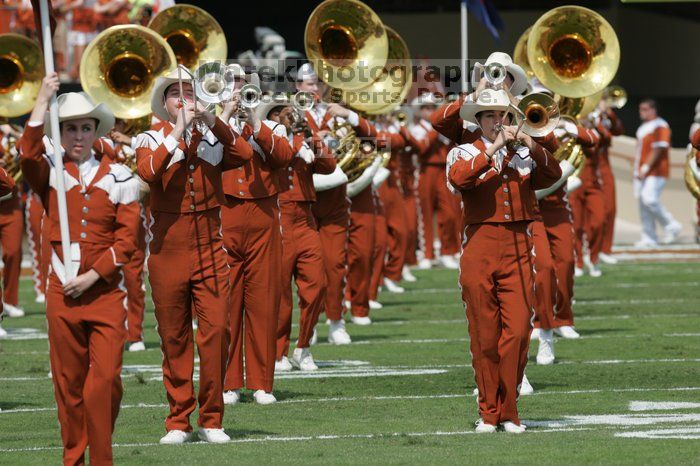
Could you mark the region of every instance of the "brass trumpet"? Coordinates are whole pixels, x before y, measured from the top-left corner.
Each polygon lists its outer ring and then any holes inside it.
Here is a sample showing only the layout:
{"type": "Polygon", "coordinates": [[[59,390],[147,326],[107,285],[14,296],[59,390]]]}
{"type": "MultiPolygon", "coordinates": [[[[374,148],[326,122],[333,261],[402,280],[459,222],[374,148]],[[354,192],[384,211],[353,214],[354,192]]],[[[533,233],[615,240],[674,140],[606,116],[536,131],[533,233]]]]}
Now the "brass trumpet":
{"type": "Polygon", "coordinates": [[[554,130],[558,123],[560,116],[559,108],[554,99],[545,94],[539,93],[527,94],[520,102],[516,108],[516,114],[520,119],[520,130],[532,137],[544,136],[554,130]]]}
{"type": "Polygon", "coordinates": [[[238,111],[238,118],[243,119],[247,118],[247,112],[256,108],[260,103],[262,96],[262,91],[257,85],[248,83],[244,85],[240,90],[240,99],[238,111]]]}
{"type": "Polygon", "coordinates": [[[42,79],[45,74],[44,70],[43,57],[39,44],[35,41],[19,34],[9,33],[0,35],[0,116],[9,118],[19,116],[28,113],[33,107],[41,86],[42,79]]]}
{"type": "Polygon", "coordinates": [[[292,119],[291,129],[294,134],[303,134],[305,138],[311,136],[312,134],[305,117],[305,112],[311,110],[314,105],[314,98],[313,94],[309,92],[299,91],[292,96],[292,106],[291,121],[292,119]]]}

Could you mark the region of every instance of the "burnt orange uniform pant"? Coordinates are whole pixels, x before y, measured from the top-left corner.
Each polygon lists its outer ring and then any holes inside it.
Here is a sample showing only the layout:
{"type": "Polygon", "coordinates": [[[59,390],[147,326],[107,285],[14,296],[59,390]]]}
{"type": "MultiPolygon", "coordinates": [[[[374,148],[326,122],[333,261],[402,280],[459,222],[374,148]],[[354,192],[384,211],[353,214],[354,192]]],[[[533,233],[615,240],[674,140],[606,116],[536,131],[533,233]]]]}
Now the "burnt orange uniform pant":
{"type": "Polygon", "coordinates": [[[468,226],[460,263],[460,283],[468,321],[472,362],[479,391],[478,403],[480,416],[487,423],[495,425],[507,421],[519,424],[517,405],[518,389],[527,361],[534,298],[533,260],[531,256],[532,240],[528,222],[472,224],[468,226]]]}
{"type": "Polygon", "coordinates": [[[32,277],[35,295],[44,294],[46,290],[46,277],[48,266],[48,262],[43,261],[44,258],[50,260],[51,251],[49,242],[42,242],[42,222],[45,212],[39,197],[31,191],[27,197],[25,208],[25,221],[28,245],[32,256],[32,277]]]}
{"type": "Polygon", "coordinates": [[[542,207],[541,211],[553,261],[557,287],[557,297],[555,302],[553,327],[570,326],[574,325],[572,302],[574,294],[574,279],[575,257],[574,250],[575,236],[571,211],[568,204],[563,204],[555,208],[542,207]]]}
{"type": "Polygon", "coordinates": [[[272,392],[276,354],[278,321],[282,282],[282,236],[280,230],[280,214],[277,195],[265,198],[244,200],[227,196],[227,205],[222,208],[222,222],[225,246],[228,253],[231,286],[230,319],[231,345],[225,383],[225,391],[245,388],[272,392]]]}
{"type": "Polygon", "coordinates": [[[383,275],[394,281],[400,281],[402,277],[402,269],[405,262],[406,246],[408,238],[405,211],[402,204],[403,198],[398,186],[384,182],[377,191],[384,207],[386,220],[387,234],[387,256],[384,265],[383,275]]]}
{"type": "Polygon", "coordinates": [[[461,221],[459,214],[455,209],[455,200],[446,185],[446,169],[445,164],[437,164],[431,165],[421,164],[418,188],[421,212],[421,225],[419,225],[420,243],[426,258],[431,259],[435,258],[433,243],[435,238],[433,226],[434,216],[437,212],[438,237],[441,241],[441,255],[452,255],[459,251],[460,238],[456,234],[458,230],[457,223],[461,221]]]}
{"type": "Polygon", "coordinates": [[[535,310],[536,326],[548,330],[553,328],[554,315],[554,311],[557,295],[557,281],[554,262],[547,234],[544,223],[540,220],[532,222],[531,230],[533,235],[535,275],[536,293],[535,310]]]}
{"type": "Polygon", "coordinates": [[[23,216],[18,199],[13,198],[0,203],[0,243],[2,247],[2,259],[4,264],[3,275],[3,302],[18,306],[19,281],[21,269],[22,250],[21,252],[23,229],[24,231],[23,216]]]}
{"type": "Polygon", "coordinates": [[[124,285],[127,291],[127,302],[128,306],[127,319],[127,341],[131,343],[143,340],[143,324],[145,309],[144,266],[146,253],[146,228],[147,222],[145,210],[141,206],[141,222],[138,228],[137,247],[129,262],[123,266],[124,281],[124,285]]]}
{"type": "Polygon", "coordinates": [[[317,201],[312,208],[320,236],[325,268],[327,288],[324,307],[327,318],[331,320],[341,320],[343,312],[343,302],[347,269],[348,232],[350,221],[350,204],[346,196],[346,187],[344,185],[339,187],[317,193],[317,201]]]}
{"type": "Polygon", "coordinates": [[[374,198],[375,226],[374,244],[371,262],[371,271],[369,289],[369,300],[377,301],[380,286],[383,276],[384,262],[388,245],[388,232],[384,208],[379,197],[375,195],[374,198]]]}
{"type": "Polygon", "coordinates": [[[56,275],[51,274],[47,291],[47,319],[51,369],[62,439],[64,447],[63,460],[65,465],[80,465],[85,463],[84,457],[86,448],[90,448],[90,463],[94,465],[112,464],[112,435],[119,410],[123,391],[121,380],[122,355],[126,334],[124,323],[126,312],[124,305],[125,293],[115,284],[109,287],[102,279],[77,299],[64,296],[62,286],[56,275]]]}
{"type": "Polygon", "coordinates": [[[291,280],[295,278],[300,311],[300,323],[297,348],[308,348],[313,331],[322,310],[326,287],[326,282],[320,238],[311,209],[311,202],[302,202],[286,201],[280,203],[280,215],[282,231],[282,286],[277,331],[277,351],[276,356],[278,360],[287,355],[289,351],[292,322],[292,312],[293,306],[291,280]]]}
{"type": "Polygon", "coordinates": [[[607,254],[611,254],[614,237],[614,228],[616,213],[616,201],[615,180],[614,175],[609,163],[601,162],[599,166],[599,171],[604,199],[605,211],[605,216],[602,229],[602,237],[601,252],[607,254]]]}
{"type": "Polygon", "coordinates": [[[229,274],[221,232],[220,210],[216,208],[205,211],[183,214],[153,212],[152,238],[148,263],[149,277],[163,356],[163,379],[171,411],[166,420],[166,430],[192,431],[188,416],[196,409],[193,380],[194,352],[192,321],[196,316],[198,324],[196,340],[200,361],[198,426],[206,428],[221,428],[224,410],[223,399],[223,386],[229,342],[228,308],[229,298],[229,274]]]}
{"type": "Polygon", "coordinates": [[[404,209],[404,213],[406,221],[406,242],[405,263],[410,266],[417,264],[416,252],[418,248],[418,205],[417,194],[412,186],[409,191],[404,191],[402,197],[402,204],[404,209]]]}
{"type": "Polygon", "coordinates": [[[584,235],[586,237],[591,262],[595,265],[598,261],[598,255],[601,251],[603,235],[602,230],[605,219],[605,205],[604,194],[600,187],[585,184],[570,195],[569,199],[573,214],[573,218],[575,235],[576,266],[583,267],[583,247],[584,235]]]}
{"type": "Polygon", "coordinates": [[[350,300],[352,316],[365,317],[369,315],[369,306],[372,263],[375,240],[375,215],[374,196],[370,185],[352,199],[350,220],[348,254],[348,270],[346,298],[350,300]]]}

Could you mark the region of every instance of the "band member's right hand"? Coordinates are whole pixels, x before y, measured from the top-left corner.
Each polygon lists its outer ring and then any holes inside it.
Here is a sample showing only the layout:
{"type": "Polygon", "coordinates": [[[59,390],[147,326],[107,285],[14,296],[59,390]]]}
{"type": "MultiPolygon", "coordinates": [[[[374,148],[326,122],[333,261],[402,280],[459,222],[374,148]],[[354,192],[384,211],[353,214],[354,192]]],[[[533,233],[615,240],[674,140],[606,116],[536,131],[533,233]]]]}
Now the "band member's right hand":
{"type": "Polygon", "coordinates": [[[223,104],[222,111],[220,117],[223,121],[227,122],[232,116],[237,114],[240,103],[240,91],[236,90],[233,94],[231,99],[227,101],[223,104]]]}
{"type": "Polygon", "coordinates": [[[333,117],[339,117],[346,118],[349,116],[350,112],[348,109],[336,103],[330,103],[327,107],[327,112],[333,117]]]}
{"type": "Polygon", "coordinates": [[[37,98],[37,102],[48,103],[52,96],[58,91],[60,84],[57,72],[47,74],[43,79],[42,84],[37,98]]]}
{"type": "Polygon", "coordinates": [[[184,113],[181,108],[177,114],[177,118],[176,122],[175,129],[182,133],[190,126],[195,115],[195,108],[194,103],[187,101],[183,102],[184,109],[184,113]]]}
{"type": "Polygon", "coordinates": [[[100,276],[94,269],[90,269],[89,271],[79,275],[63,284],[64,294],[74,299],[79,297],[99,280],[100,276]]]}
{"type": "Polygon", "coordinates": [[[118,131],[114,130],[112,130],[109,134],[110,139],[116,143],[118,144],[127,145],[131,145],[132,141],[132,138],[118,131]]]}

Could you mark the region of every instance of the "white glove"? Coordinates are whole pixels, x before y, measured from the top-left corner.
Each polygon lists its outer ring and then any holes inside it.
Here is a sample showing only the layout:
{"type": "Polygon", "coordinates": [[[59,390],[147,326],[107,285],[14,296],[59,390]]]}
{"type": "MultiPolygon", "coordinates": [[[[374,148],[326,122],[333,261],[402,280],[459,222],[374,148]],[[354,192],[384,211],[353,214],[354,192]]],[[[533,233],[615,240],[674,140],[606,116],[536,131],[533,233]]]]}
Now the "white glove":
{"type": "Polygon", "coordinates": [[[567,192],[570,193],[578,189],[582,186],[582,182],[580,178],[572,175],[567,180],[567,192]]]}
{"type": "Polygon", "coordinates": [[[315,155],[313,151],[305,144],[299,149],[295,156],[304,160],[306,164],[310,164],[314,162],[315,158],[315,155]]]}

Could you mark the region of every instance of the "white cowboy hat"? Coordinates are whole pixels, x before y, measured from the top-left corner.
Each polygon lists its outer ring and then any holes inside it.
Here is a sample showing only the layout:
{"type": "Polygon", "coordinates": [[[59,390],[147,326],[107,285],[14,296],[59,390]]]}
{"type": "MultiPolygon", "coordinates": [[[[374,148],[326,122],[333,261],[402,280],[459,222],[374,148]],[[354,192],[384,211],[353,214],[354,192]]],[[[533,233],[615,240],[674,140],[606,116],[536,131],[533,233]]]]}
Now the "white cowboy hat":
{"type": "Polygon", "coordinates": [[[460,117],[464,120],[478,125],[479,123],[476,117],[476,113],[487,111],[499,111],[510,112],[510,100],[505,90],[484,89],[479,95],[475,103],[469,100],[464,102],[460,110],[460,117]]]}
{"type": "Polygon", "coordinates": [[[532,77],[530,81],[530,83],[531,89],[529,93],[543,93],[553,97],[553,92],[544,86],[536,77],[532,77]]]}
{"type": "MultiPolygon", "coordinates": [[[[65,121],[86,118],[92,118],[97,120],[96,133],[96,137],[101,137],[106,135],[114,126],[115,122],[115,118],[112,112],[106,105],[102,103],[95,105],[88,95],[83,92],[71,92],[62,94],[57,97],[59,123],[65,121]]],[[[49,114],[47,113],[44,120],[44,130],[46,135],[51,137],[51,126],[49,120],[49,114]]]]}
{"type": "Polygon", "coordinates": [[[277,107],[282,106],[290,106],[291,104],[290,100],[287,95],[283,94],[274,94],[272,95],[267,95],[262,97],[261,101],[255,109],[256,114],[260,120],[266,120],[268,115],[270,111],[277,107]]]}
{"type": "Polygon", "coordinates": [[[183,69],[179,72],[177,67],[166,75],[157,78],[151,93],[151,108],[154,114],[162,120],[165,121],[169,121],[170,117],[165,107],[165,93],[170,85],[179,83],[179,76],[181,76],[184,82],[191,83],[193,76],[190,72],[183,69]]]}
{"type": "Polygon", "coordinates": [[[513,82],[510,88],[511,94],[515,96],[519,95],[526,91],[528,82],[526,74],[522,68],[513,62],[511,57],[507,53],[501,52],[492,52],[489,56],[483,66],[487,66],[493,63],[499,63],[505,67],[507,72],[513,77],[513,82]]]}
{"type": "Polygon", "coordinates": [[[310,63],[305,63],[300,66],[297,72],[296,79],[298,83],[306,79],[317,80],[318,76],[310,63]]]}

